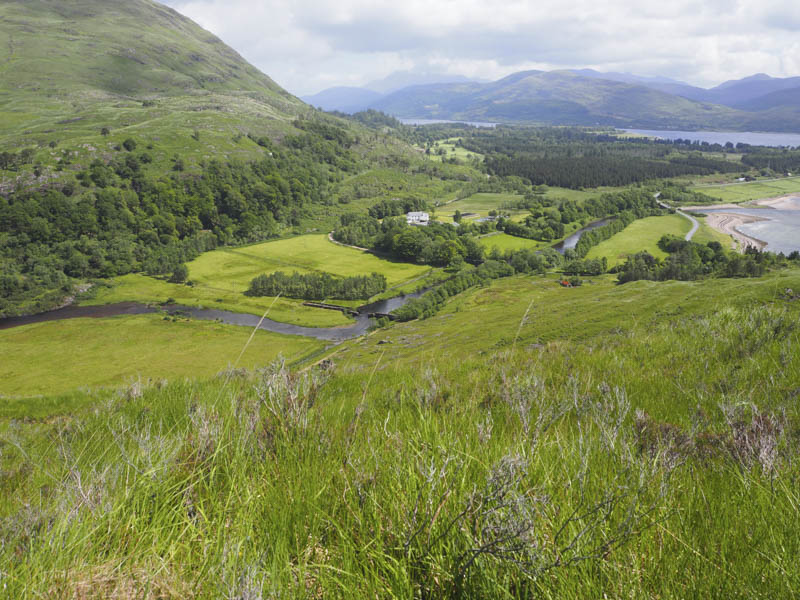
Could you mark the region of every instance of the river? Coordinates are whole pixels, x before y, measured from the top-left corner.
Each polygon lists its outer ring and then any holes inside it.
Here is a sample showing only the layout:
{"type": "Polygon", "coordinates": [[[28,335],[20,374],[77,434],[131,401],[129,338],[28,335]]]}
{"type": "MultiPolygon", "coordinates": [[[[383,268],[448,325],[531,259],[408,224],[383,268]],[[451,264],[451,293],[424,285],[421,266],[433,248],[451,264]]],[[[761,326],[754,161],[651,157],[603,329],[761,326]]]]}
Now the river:
{"type": "Polygon", "coordinates": [[[623,129],[625,132],[668,140],[682,139],[724,145],[728,142],[735,144],[740,143],[761,146],[784,147],[800,147],[800,134],[782,133],[738,132],[657,130],[623,129]]]}
{"type": "MultiPolygon", "coordinates": [[[[105,318],[124,315],[150,314],[162,311],[171,314],[183,314],[199,320],[218,320],[227,324],[255,328],[262,319],[257,315],[177,305],[154,306],[133,302],[124,302],[113,304],[94,306],[71,306],[35,315],[0,319],[0,330],[31,324],[75,318],[105,318]]],[[[388,313],[402,306],[411,299],[419,297],[428,290],[424,289],[417,292],[371,303],[360,307],[354,324],[329,328],[304,327],[275,321],[265,318],[258,328],[271,332],[309,337],[321,340],[339,342],[365,334],[372,323],[368,313],[388,313]]]]}
{"type": "Polygon", "coordinates": [[[551,247],[559,252],[559,253],[564,254],[566,250],[575,248],[582,235],[586,232],[600,227],[608,223],[613,219],[607,218],[592,223],[575,232],[560,242],[551,247]]]}

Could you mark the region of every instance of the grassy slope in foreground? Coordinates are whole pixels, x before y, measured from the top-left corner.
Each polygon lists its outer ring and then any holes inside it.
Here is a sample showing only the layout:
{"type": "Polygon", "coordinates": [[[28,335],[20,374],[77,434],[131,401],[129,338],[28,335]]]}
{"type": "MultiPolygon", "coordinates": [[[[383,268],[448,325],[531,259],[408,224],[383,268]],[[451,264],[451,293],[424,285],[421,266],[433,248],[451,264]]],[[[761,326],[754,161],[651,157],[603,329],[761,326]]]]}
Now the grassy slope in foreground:
{"type": "MultiPolygon", "coordinates": [[[[235,363],[252,332],[249,328],[204,321],[166,319],[159,315],[140,315],[100,319],[72,319],[56,322],[47,322],[0,331],[0,354],[4,357],[0,365],[0,396],[54,395],[81,388],[95,388],[99,386],[118,386],[137,378],[174,380],[184,377],[210,377],[235,363]]],[[[324,343],[308,338],[258,331],[242,357],[239,367],[253,368],[267,365],[280,354],[292,361],[324,348],[324,343]]]]}
{"type": "MultiPolygon", "coordinates": [[[[302,236],[236,248],[227,248],[206,253],[189,263],[189,278],[195,286],[178,285],[140,275],[129,275],[113,279],[110,288],[101,289],[87,304],[105,304],[124,301],[163,302],[169,297],[181,304],[214,308],[262,315],[270,305],[269,319],[311,327],[328,327],[347,324],[353,322],[340,312],[303,307],[301,300],[279,298],[273,305],[273,297],[248,297],[243,294],[255,276],[280,270],[289,273],[294,272],[324,271],[341,276],[367,275],[375,271],[386,276],[388,287],[399,286],[430,272],[430,267],[386,260],[372,254],[330,242],[325,234],[302,236]]],[[[343,302],[330,299],[337,304],[360,305],[366,301],[343,302]]]]}
{"type": "Polygon", "coordinates": [[[691,282],[658,282],[640,281],[618,286],[611,275],[593,278],[578,288],[561,288],[552,276],[541,277],[519,276],[493,281],[488,287],[469,291],[455,298],[438,314],[428,319],[393,325],[368,337],[345,343],[337,352],[337,361],[355,368],[365,368],[383,355],[382,365],[412,364],[423,370],[427,365],[456,363],[466,356],[478,356],[486,352],[511,346],[516,338],[519,347],[563,340],[586,340],[602,334],[625,331],[638,324],[656,324],[667,319],[702,315],[728,305],[745,307],[774,300],[787,288],[800,289],[800,271],[785,270],[757,279],[720,279],[691,282]]]}
{"type": "Polygon", "coordinates": [[[519,292],[528,285],[537,297],[515,350],[478,352],[479,346],[447,346],[449,353],[415,350],[419,357],[397,362],[391,352],[416,324],[387,330],[397,344],[380,346],[362,362],[338,356],[334,375],[292,376],[277,370],[267,376],[153,387],[129,400],[87,396],[101,409],[51,420],[3,424],[0,484],[0,563],[8,597],[114,597],[142,588],[152,597],[255,597],[274,594],[291,597],[566,598],[793,598],[800,587],[796,441],[790,436],[797,426],[798,303],[772,299],[774,283],[797,286],[800,272],[759,280],[620,286],[605,283],[572,290],[539,289],[539,283],[521,277],[472,293],[461,309],[424,323],[433,329],[417,341],[432,350],[443,323],[464,327],[474,340],[496,328],[508,347],[528,302],[519,292]],[[594,312],[624,330],[595,329],[581,341],[554,340],[543,347],[528,347],[531,340],[594,312]],[[664,294],[670,311],[653,320],[653,308],[664,294]],[[516,566],[522,562],[551,569],[528,576],[516,566]],[[486,495],[494,488],[505,492],[505,508],[486,495]],[[469,548],[478,548],[499,540],[471,563],[469,548]],[[677,311],[676,298],[687,297],[691,310],[677,311]],[[728,422],[720,406],[734,410],[728,422]],[[648,315],[636,322],[627,313],[648,315]]]}

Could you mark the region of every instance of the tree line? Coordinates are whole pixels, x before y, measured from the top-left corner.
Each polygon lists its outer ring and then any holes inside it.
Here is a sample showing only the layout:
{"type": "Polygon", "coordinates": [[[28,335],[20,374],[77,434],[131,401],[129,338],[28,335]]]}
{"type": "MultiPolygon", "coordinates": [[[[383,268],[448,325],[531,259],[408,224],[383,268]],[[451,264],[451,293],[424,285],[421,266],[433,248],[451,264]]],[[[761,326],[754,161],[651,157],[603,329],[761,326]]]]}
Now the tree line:
{"type": "Polygon", "coordinates": [[[280,145],[266,138],[253,138],[265,150],[261,158],[250,162],[210,160],[202,162],[190,171],[180,169],[157,173],[148,167],[154,147],[142,148],[131,138],[108,160],[96,159],[72,176],[64,177],[50,189],[16,191],[0,199],[0,315],[10,315],[47,309],[70,288],[71,279],[102,278],[142,271],[151,275],[169,275],[182,263],[220,245],[256,242],[274,237],[319,213],[318,206],[332,203],[332,188],[346,173],[356,169],[357,160],[350,148],[355,140],[339,125],[304,120],[295,123],[302,133],[286,137],[280,145]]]}
{"type": "Polygon", "coordinates": [[[420,297],[412,300],[392,313],[398,321],[406,321],[433,316],[450,298],[470,288],[487,283],[491,280],[511,276],[518,273],[543,274],[553,266],[553,261],[561,260],[556,253],[541,254],[530,250],[525,249],[516,251],[508,251],[502,255],[497,252],[475,268],[465,268],[453,277],[434,289],[427,292],[420,297]]]}
{"type": "Polygon", "coordinates": [[[719,242],[714,241],[703,244],[684,240],[673,236],[665,235],[658,242],[659,248],[668,253],[668,257],[662,261],[645,252],[641,252],[629,257],[619,269],[618,278],[619,283],[641,280],[663,281],[668,280],[680,280],[685,281],[716,277],[760,277],[770,268],[780,268],[792,265],[800,265],[800,253],[794,252],[788,257],[767,252],[763,252],[751,247],[742,254],[726,251],[719,242]]]}
{"type": "Polygon", "coordinates": [[[302,274],[295,271],[290,275],[278,271],[268,275],[264,274],[258,276],[251,280],[249,287],[245,294],[251,296],[280,296],[299,299],[312,300],[336,299],[345,300],[367,299],[386,290],[387,285],[385,276],[378,273],[367,275],[344,277],[336,277],[328,273],[316,272],[302,274]]]}

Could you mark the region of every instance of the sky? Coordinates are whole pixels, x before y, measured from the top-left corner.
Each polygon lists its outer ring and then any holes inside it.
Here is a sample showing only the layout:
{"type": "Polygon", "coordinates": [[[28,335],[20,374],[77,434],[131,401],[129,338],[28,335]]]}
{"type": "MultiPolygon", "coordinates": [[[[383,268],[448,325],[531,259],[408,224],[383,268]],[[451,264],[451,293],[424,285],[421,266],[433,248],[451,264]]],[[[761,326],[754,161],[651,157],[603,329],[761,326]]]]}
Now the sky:
{"type": "Polygon", "coordinates": [[[494,80],[520,70],[582,68],[669,77],[704,87],[762,72],[777,77],[800,76],[800,3],[796,0],[425,0],[161,0],[209,30],[289,91],[297,95],[309,95],[333,86],[360,86],[398,71],[455,75],[494,80]]]}

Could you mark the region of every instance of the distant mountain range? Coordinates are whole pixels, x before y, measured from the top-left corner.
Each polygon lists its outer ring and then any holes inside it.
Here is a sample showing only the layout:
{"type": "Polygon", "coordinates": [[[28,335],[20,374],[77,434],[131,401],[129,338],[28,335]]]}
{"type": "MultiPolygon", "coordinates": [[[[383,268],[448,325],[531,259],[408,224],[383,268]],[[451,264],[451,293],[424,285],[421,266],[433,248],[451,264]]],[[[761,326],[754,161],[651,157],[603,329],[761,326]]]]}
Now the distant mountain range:
{"type": "Polygon", "coordinates": [[[625,73],[603,73],[589,69],[556,71],[527,71],[516,73],[494,82],[478,82],[460,76],[448,81],[430,81],[435,75],[416,81],[411,73],[386,78],[396,85],[369,85],[363,88],[334,88],[301,99],[324,109],[351,113],[370,108],[380,110],[401,118],[415,118],[571,125],[610,125],[620,127],[699,130],[711,129],[800,132],[800,77],[774,78],[764,74],[758,74],[705,89],[667,78],[642,76],[625,73]],[[412,82],[404,87],[395,87],[402,82],[412,82]]]}

